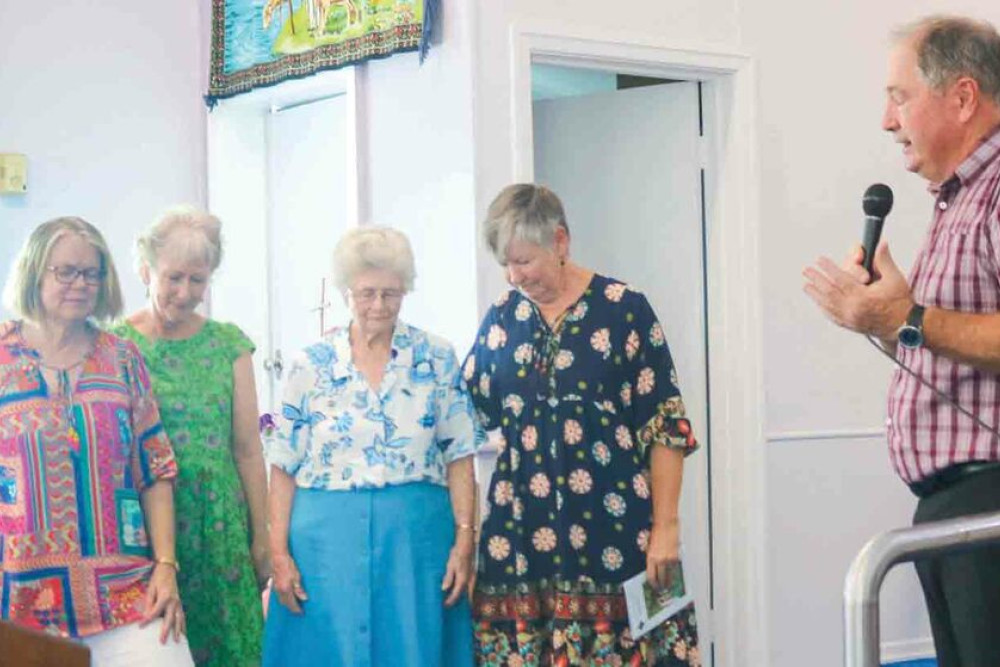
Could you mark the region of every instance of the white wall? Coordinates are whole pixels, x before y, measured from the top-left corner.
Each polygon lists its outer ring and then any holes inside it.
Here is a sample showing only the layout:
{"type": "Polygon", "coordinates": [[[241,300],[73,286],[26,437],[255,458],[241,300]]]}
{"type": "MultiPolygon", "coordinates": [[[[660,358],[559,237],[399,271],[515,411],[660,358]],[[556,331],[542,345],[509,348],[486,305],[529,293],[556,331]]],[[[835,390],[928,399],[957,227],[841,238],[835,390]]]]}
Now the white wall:
{"type": "Polygon", "coordinates": [[[106,0],[98,3],[74,1],[51,3],[6,1],[0,5],[0,152],[25,152],[29,161],[29,193],[24,196],[0,196],[0,271],[4,276],[20,243],[37,224],[59,215],[79,215],[98,226],[106,236],[123,279],[128,310],[142,304],[141,285],[131,269],[131,248],[134,236],[162,207],[181,202],[204,203],[204,106],[201,99],[207,80],[208,3],[193,1],[155,3],[106,0]]]}
{"type": "MultiPolygon", "coordinates": [[[[758,445],[765,448],[766,484],[765,519],[767,613],[763,623],[771,654],[766,667],[841,665],[841,594],[844,575],[856,551],[873,533],[908,524],[915,501],[889,469],[881,427],[889,368],[865,342],[829,325],[801,292],[801,269],[823,253],[839,259],[861,233],[860,195],[871,182],[884,181],[895,189],[897,204],[885,231],[899,262],[908,267],[921,240],[930,212],[930,200],[920,179],[904,172],[897,146],[879,130],[887,34],[897,23],[932,12],[970,13],[1000,23],[1000,10],[993,0],[803,3],[790,0],[679,0],[636,0],[611,6],[597,0],[540,3],[527,0],[483,0],[477,22],[475,131],[477,212],[481,214],[497,190],[511,180],[515,168],[511,127],[511,28],[520,25],[545,26],[546,32],[598,31],[610,38],[652,37],[673,47],[747,54],[753,60],[757,81],[757,144],[753,157],[759,172],[761,295],[764,349],[746,351],[763,357],[765,431],[758,445]]],[[[896,658],[925,647],[929,633],[915,576],[908,569],[892,573],[883,591],[883,640],[896,658]]],[[[481,252],[479,303],[484,308],[503,285],[481,252]]],[[[715,442],[715,448],[738,444],[715,442]]]]}
{"type": "Polygon", "coordinates": [[[453,341],[460,357],[469,349],[477,329],[475,195],[472,132],[473,113],[472,60],[472,2],[444,2],[439,36],[422,66],[414,52],[361,65],[359,76],[364,115],[361,144],[364,191],[363,220],[395,226],[407,233],[413,245],[417,266],[416,291],[407,297],[401,317],[453,341]]]}

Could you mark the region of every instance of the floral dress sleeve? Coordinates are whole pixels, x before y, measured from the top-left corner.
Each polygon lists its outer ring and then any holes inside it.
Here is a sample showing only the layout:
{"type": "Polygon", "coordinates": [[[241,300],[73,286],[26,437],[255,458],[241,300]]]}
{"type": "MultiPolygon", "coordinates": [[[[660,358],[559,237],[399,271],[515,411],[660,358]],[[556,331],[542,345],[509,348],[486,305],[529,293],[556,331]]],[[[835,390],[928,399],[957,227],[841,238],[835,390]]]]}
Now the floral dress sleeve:
{"type": "Polygon", "coordinates": [[[131,473],[136,489],[141,491],[161,479],[171,479],[177,476],[177,466],[173,450],[162,424],[158,407],[152,392],[147,368],[136,346],[132,342],[122,341],[123,367],[131,401],[131,440],[132,450],[130,460],[131,473]]]}
{"type": "Polygon", "coordinates": [[[473,345],[464,362],[462,377],[476,411],[482,428],[489,431],[500,427],[502,405],[495,389],[494,377],[499,353],[505,347],[506,333],[500,321],[498,308],[494,304],[485,316],[473,345]]]}
{"type": "Polygon", "coordinates": [[[281,413],[276,416],[276,431],[267,441],[265,448],[268,462],[294,477],[306,459],[315,419],[310,407],[312,391],[316,384],[316,375],[309,359],[304,353],[293,361],[283,388],[281,404],[281,413]]]}
{"type": "Polygon", "coordinates": [[[687,455],[694,452],[698,446],[685,412],[685,408],[678,385],[677,375],[662,327],[644,295],[636,294],[637,302],[633,310],[635,316],[628,324],[625,345],[628,379],[622,393],[630,393],[634,428],[637,435],[640,452],[644,457],[651,446],[660,445],[683,451],[687,455]]]}
{"type": "Polygon", "coordinates": [[[441,348],[438,352],[436,379],[437,385],[435,392],[436,400],[437,427],[435,439],[446,465],[458,460],[475,454],[485,439],[482,429],[477,421],[470,396],[463,382],[456,355],[451,345],[441,348]]]}

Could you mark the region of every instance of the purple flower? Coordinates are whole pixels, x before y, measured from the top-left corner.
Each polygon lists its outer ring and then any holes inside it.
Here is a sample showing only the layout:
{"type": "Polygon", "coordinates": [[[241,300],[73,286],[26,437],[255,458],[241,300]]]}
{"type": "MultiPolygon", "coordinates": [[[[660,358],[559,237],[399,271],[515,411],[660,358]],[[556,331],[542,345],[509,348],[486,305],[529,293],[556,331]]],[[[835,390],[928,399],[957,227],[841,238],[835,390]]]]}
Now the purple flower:
{"type": "Polygon", "coordinates": [[[273,416],[269,413],[263,413],[259,418],[259,432],[265,436],[269,436],[276,429],[276,425],[274,421],[273,416]]]}

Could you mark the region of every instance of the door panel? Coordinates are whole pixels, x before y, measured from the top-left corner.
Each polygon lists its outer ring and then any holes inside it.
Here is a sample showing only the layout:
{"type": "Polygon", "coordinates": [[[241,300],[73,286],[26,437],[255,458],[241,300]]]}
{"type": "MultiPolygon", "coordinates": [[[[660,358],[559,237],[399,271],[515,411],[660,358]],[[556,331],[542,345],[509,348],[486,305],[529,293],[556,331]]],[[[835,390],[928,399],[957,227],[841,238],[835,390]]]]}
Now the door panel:
{"type": "Polygon", "coordinates": [[[271,410],[280,409],[281,384],[291,359],[308,344],[321,337],[321,315],[326,328],[347,321],[347,309],[330,278],[332,251],[338,239],[347,228],[347,161],[345,96],[339,96],[293,107],[270,115],[267,130],[269,221],[270,305],[271,341],[268,404],[271,410]],[[280,356],[281,376],[275,368],[280,356]]]}
{"type": "Polygon", "coordinates": [[[682,545],[686,579],[696,598],[703,661],[709,665],[711,636],[710,587],[709,479],[707,460],[707,400],[705,295],[700,180],[699,95],[697,83],[682,82],[534,102],[535,181],[550,186],[564,202],[571,238],[571,257],[584,266],[630,283],[647,295],[665,330],[678,373],[688,413],[703,449],[686,459],[681,505],[682,545]]]}

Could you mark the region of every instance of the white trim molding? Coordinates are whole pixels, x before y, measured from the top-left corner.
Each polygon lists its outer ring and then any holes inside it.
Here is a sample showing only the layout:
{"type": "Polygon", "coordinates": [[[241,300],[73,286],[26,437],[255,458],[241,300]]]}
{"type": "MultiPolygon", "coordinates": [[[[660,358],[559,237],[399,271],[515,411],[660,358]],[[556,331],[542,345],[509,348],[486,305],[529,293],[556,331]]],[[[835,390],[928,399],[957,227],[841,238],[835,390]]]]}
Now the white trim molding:
{"type": "Polygon", "coordinates": [[[840,429],[789,431],[770,432],[766,434],[765,439],[766,443],[783,442],[796,442],[842,440],[886,439],[886,431],[884,427],[876,427],[874,428],[840,429]]]}
{"type": "Polygon", "coordinates": [[[531,66],[533,62],[700,81],[704,84],[707,120],[713,137],[710,161],[713,171],[708,189],[708,310],[710,357],[714,558],[715,601],[713,615],[715,666],[768,665],[767,588],[764,539],[765,535],[761,300],[758,247],[759,221],[755,66],[747,55],[711,46],[682,44],[643,34],[608,35],[607,31],[559,24],[513,23],[510,29],[511,138],[513,143],[511,183],[533,180],[531,66]]]}

